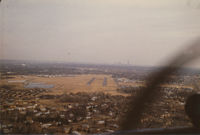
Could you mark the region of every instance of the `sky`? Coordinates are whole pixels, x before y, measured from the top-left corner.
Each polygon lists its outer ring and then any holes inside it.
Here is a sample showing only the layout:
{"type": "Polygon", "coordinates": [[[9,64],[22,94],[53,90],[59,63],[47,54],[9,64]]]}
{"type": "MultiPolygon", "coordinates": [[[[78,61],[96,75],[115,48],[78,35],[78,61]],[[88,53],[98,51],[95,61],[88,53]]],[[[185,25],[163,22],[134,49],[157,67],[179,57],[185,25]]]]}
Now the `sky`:
{"type": "Polygon", "coordinates": [[[200,2],[197,0],[3,0],[0,4],[0,59],[29,60],[50,61],[84,63],[107,64],[121,64],[142,65],[153,66],[162,64],[165,60],[169,58],[189,43],[200,36],[200,2]]]}

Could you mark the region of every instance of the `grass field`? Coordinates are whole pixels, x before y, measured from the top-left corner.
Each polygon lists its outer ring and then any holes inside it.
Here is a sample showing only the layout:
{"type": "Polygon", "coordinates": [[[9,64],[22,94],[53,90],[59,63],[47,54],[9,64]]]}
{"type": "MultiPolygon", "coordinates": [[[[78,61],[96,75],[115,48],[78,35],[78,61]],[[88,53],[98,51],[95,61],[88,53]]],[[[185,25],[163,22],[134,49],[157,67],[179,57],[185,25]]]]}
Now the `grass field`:
{"type": "MultiPolygon", "coordinates": [[[[25,83],[34,82],[34,83],[38,83],[53,84],[54,86],[55,87],[51,88],[52,92],[50,93],[55,94],[71,93],[84,92],[100,92],[109,93],[114,95],[117,94],[118,94],[122,95],[116,91],[117,90],[119,84],[121,86],[144,86],[144,82],[138,82],[140,83],[134,82],[119,82],[117,86],[116,82],[115,82],[111,75],[99,74],[85,74],[81,75],[61,76],[46,77],[42,76],[36,76],[32,75],[26,76],[14,76],[14,78],[2,81],[2,83],[6,83],[9,81],[15,80],[19,81],[22,80],[26,80],[25,83]],[[105,79],[106,77],[106,85],[102,85],[105,79]]],[[[191,86],[172,85],[174,84],[167,85],[169,84],[164,84],[163,87],[169,87],[173,88],[175,87],[177,88],[186,87],[184,88],[189,87],[191,86]]],[[[17,85],[22,87],[23,86],[22,83],[9,83],[12,84],[17,84],[17,85]]]]}
{"type": "Polygon", "coordinates": [[[103,75],[91,74],[86,74],[84,75],[65,76],[63,77],[58,76],[54,77],[49,77],[31,76],[15,76],[15,78],[9,80],[26,80],[26,83],[30,82],[41,83],[49,84],[53,84],[54,86],[55,87],[51,88],[53,93],[59,94],[63,93],[67,93],[74,92],[72,93],[81,92],[104,92],[113,93],[114,95],[116,88],[117,90],[117,86],[111,75],[107,75],[101,74],[103,75]],[[107,85],[105,86],[103,86],[104,77],[105,78],[107,78],[107,85]],[[88,82],[93,78],[95,78],[89,86],[88,83],[88,82]]]}

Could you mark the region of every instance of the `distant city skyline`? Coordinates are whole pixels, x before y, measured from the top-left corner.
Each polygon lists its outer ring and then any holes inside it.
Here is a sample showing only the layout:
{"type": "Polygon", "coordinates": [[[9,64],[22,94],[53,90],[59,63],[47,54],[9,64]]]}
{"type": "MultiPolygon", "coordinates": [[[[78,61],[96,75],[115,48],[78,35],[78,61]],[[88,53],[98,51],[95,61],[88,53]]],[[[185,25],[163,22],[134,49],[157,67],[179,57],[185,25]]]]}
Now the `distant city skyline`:
{"type": "Polygon", "coordinates": [[[43,61],[50,61],[83,63],[106,64],[120,64],[154,66],[162,65],[165,60],[172,57],[176,52],[180,50],[193,40],[200,37],[200,3],[196,0],[169,0],[165,1],[157,0],[107,0],[61,0],[57,1],[53,0],[3,0],[0,4],[0,54],[0,59],[28,60],[43,61]]]}

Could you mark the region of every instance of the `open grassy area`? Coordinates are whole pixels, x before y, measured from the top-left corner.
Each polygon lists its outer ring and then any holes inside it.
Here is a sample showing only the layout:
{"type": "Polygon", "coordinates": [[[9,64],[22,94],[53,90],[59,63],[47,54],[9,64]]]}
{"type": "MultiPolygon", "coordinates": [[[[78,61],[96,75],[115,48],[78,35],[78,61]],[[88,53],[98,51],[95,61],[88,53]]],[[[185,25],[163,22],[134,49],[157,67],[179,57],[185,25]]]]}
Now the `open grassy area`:
{"type": "MultiPolygon", "coordinates": [[[[116,88],[117,90],[117,86],[111,75],[103,75],[89,74],[85,74],[83,75],[65,76],[48,77],[34,76],[15,76],[15,78],[8,80],[26,80],[26,82],[24,83],[32,82],[49,84],[53,84],[55,86],[52,88],[52,92],[56,94],[68,93],[73,92],[73,93],[80,92],[104,92],[113,93],[114,95],[116,88]],[[105,86],[103,86],[104,77],[105,78],[107,78],[107,85],[105,86]],[[95,78],[95,80],[89,85],[88,86],[88,82],[93,78],[95,78]]],[[[20,86],[20,83],[16,83],[19,84],[20,86]]]]}
{"type": "MultiPolygon", "coordinates": [[[[146,84],[143,82],[139,82],[131,81],[127,82],[123,81],[118,82],[118,86],[114,79],[111,75],[99,74],[82,74],[84,75],[80,75],[60,76],[38,76],[34,75],[20,76],[15,76],[14,75],[12,79],[5,79],[0,83],[3,84],[9,84],[15,85],[20,88],[22,88],[24,84],[26,84],[30,82],[39,83],[50,84],[55,86],[51,90],[52,95],[53,94],[73,93],[82,92],[90,92],[88,93],[95,92],[102,92],[111,94],[115,95],[117,94],[121,94],[116,91],[119,86],[129,86],[136,87],[143,86],[146,84]],[[20,81],[24,80],[26,81],[22,83],[16,82],[8,83],[8,81],[13,81],[15,80],[20,81]],[[105,79],[106,77],[106,85],[102,85],[105,79]]],[[[177,88],[191,88],[191,86],[188,86],[176,84],[163,84],[162,87],[177,88]]]]}

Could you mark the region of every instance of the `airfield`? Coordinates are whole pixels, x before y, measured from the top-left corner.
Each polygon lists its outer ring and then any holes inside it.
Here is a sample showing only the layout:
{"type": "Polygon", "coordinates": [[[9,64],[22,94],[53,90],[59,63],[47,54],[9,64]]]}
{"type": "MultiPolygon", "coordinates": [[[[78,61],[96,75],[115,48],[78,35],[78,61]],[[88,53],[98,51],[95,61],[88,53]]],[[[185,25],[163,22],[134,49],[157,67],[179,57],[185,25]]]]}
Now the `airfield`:
{"type": "Polygon", "coordinates": [[[43,75],[38,76],[34,75],[26,76],[13,76],[13,78],[11,79],[4,80],[4,83],[11,83],[17,85],[23,86],[22,84],[26,85],[27,84],[31,82],[32,83],[40,83],[50,85],[54,85],[52,86],[54,87],[50,88],[55,94],[64,93],[68,93],[87,92],[102,92],[115,93],[117,86],[116,82],[114,80],[111,75],[107,75],[101,74],[102,75],[94,74],[85,74],[83,75],[78,75],[58,76],[41,76],[43,75]]]}
{"type": "MultiPolygon", "coordinates": [[[[51,94],[65,94],[69,93],[86,92],[88,93],[101,92],[108,94],[115,95],[125,95],[127,94],[120,93],[116,90],[123,87],[140,87],[145,86],[145,82],[139,81],[139,82],[126,79],[127,78],[113,78],[112,75],[100,74],[84,74],[80,75],[20,75],[12,76],[12,79],[6,79],[1,82],[4,84],[12,84],[16,85],[21,88],[25,87],[27,84],[32,83],[46,85],[49,90],[50,89],[51,90],[51,94]],[[53,87],[48,87],[48,86],[52,86],[53,87]]],[[[175,88],[181,89],[182,88],[187,88],[191,89],[193,88],[189,85],[169,84],[164,84],[160,86],[162,87],[175,88]]],[[[40,86],[37,87],[40,88],[40,86]]]]}

